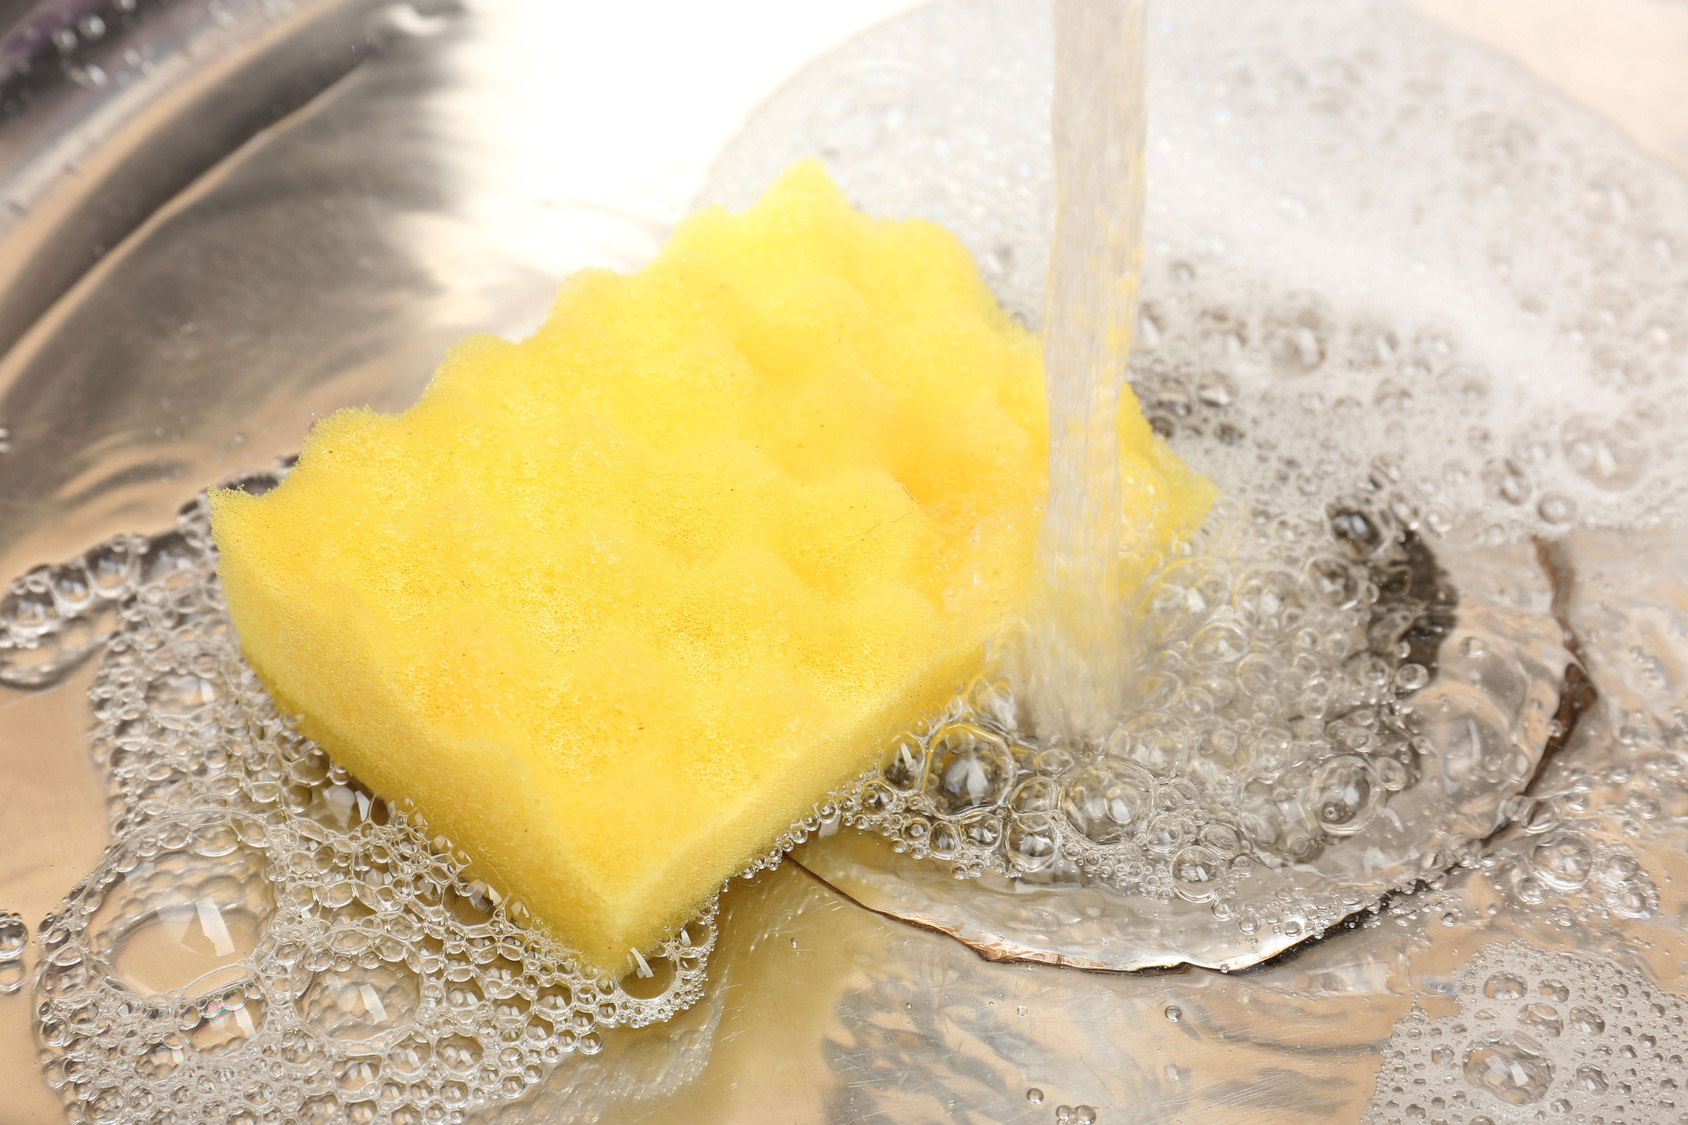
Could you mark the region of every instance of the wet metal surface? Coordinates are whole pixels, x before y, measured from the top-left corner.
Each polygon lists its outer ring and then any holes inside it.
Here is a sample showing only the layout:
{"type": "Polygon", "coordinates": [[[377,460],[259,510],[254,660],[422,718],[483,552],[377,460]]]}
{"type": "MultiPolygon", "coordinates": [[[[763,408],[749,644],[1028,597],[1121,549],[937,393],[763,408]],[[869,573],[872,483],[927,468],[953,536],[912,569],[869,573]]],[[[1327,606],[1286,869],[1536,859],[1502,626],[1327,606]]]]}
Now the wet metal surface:
{"type": "MultiPolygon", "coordinates": [[[[446,344],[472,331],[516,332],[534,321],[562,275],[585,264],[632,268],[658,244],[675,211],[660,192],[618,191],[569,147],[598,136],[561,113],[533,113],[560,82],[520,4],[142,3],[130,28],[111,7],[101,35],[40,63],[61,75],[0,125],[0,406],[0,581],[79,552],[113,533],[160,530],[198,489],[292,450],[313,416],[352,402],[394,410],[412,399],[446,344]]],[[[1611,961],[1684,991],[1688,797],[1681,782],[1682,702],[1688,689],[1688,558],[1679,532],[1579,534],[1557,551],[1575,579],[1560,602],[1600,696],[1530,792],[1537,802],[1497,836],[1486,856],[1279,960],[1241,974],[1191,970],[1125,975],[985,960],[957,940],[865,910],[791,863],[727,894],[710,995],[670,1025],[610,1034],[601,1054],[564,1063],[535,1096],[486,1113],[496,1122],[1055,1122],[1060,1108],[1092,1107],[1101,1122],[1361,1120],[1373,1098],[1386,1043],[1416,1004],[1438,1018],[1456,1010],[1447,993],[1477,949],[1504,939],[1611,961]],[[1643,879],[1549,878],[1575,846],[1601,861],[1640,855],[1643,879]]],[[[33,939],[38,921],[98,859],[105,842],[105,786],[86,756],[88,665],[45,691],[0,690],[0,912],[17,911],[33,939]]],[[[990,889],[958,886],[941,869],[887,882],[900,856],[860,863],[837,841],[805,864],[877,909],[929,910],[990,889]]],[[[26,989],[0,996],[0,1123],[63,1121],[38,1072],[26,989]]],[[[1491,592],[1497,611],[1551,620],[1554,597],[1527,559],[1514,588],[1491,592]]],[[[1565,661],[1565,637],[1539,633],[1549,714],[1565,661]]],[[[1685,10],[1664,0],[1627,0],[1648,28],[1685,10]]]]}
{"type": "Polygon", "coordinates": [[[829,886],[876,912],[956,937],[992,960],[1027,960],[1092,969],[1142,969],[1192,965],[1228,971],[1247,967],[1291,949],[1328,926],[1371,910],[1387,891],[1410,889],[1456,862],[1462,844],[1488,837],[1507,823],[1508,800],[1525,789],[1558,732],[1553,727],[1567,675],[1579,675],[1553,611],[1553,590],[1528,544],[1507,550],[1440,550],[1442,580],[1460,593],[1456,628],[1434,662],[1438,676],[1408,701],[1409,720],[1425,740],[1424,777],[1387,801],[1384,812],[1358,833],[1330,844],[1313,861],[1258,871],[1251,879],[1245,902],[1297,899],[1310,906],[1274,926],[1244,933],[1230,916],[1216,917],[1205,897],[1161,902],[1119,895],[1103,884],[1003,878],[957,880],[942,865],[906,855],[878,836],[855,833],[814,841],[795,852],[796,860],[829,886]],[[1480,727],[1500,731],[1509,744],[1527,750],[1512,772],[1495,778],[1479,768],[1483,740],[1468,733],[1480,727]]]}

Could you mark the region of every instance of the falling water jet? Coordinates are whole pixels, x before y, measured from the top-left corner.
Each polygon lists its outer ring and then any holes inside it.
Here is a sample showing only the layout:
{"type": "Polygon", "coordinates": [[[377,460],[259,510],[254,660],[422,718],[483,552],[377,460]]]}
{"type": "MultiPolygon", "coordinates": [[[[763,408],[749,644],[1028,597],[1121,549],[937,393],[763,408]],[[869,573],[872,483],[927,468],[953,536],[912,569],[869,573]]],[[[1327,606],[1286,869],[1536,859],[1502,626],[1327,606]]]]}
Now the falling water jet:
{"type": "Polygon", "coordinates": [[[1057,214],[1045,300],[1044,343],[1050,434],[1049,494],[1038,545],[1043,594],[1020,640],[1015,669],[1039,733],[1084,741],[1103,740],[1115,723],[1130,676],[1126,663],[1126,619],[1120,590],[1123,489],[1119,464],[1118,419],[1139,295],[1145,186],[1144,0],[1059,0],[1055,6],[1055,77],[1053,121],[1057,214]]]}

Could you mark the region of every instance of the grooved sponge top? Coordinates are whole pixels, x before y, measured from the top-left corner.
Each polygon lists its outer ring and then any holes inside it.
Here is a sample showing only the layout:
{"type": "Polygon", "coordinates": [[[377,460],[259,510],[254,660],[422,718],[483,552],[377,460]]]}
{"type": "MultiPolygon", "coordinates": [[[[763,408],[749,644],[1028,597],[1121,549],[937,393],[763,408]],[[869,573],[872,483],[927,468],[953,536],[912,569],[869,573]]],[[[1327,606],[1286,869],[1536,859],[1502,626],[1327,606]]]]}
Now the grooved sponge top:
{"type": "MultiPolygon", "coordinates": [[[[1014,617],[1028,595],[1036,517],[1046,480],[1045,410],[1039,341],[1000,312],[961,245],[935,224],[875,221],[853,211],[816,162],[794,166],[744,215],[709,209],[686,220],[647,269],[630,276],[587,270],[566,282],[544,326],[520,344],[476,336],[454,348],[417,405],[397,417],[344,409],[311,431],[294,472],[267,496],[221,491],[211,501],[224,592],[247,658],[302,729],[381,795],[411,797],[433,826],[468,850],[485,878],[522,901],[590,962],[614,972],[676,927],[825,795],[877,761],[883,742],[971,671],[987,637],[1014,617]]],[[[1211,494],[1151,433],[1132,400],[1121,413],[1125,469],[1152,540],[1201,518],[1211,494]]]]}

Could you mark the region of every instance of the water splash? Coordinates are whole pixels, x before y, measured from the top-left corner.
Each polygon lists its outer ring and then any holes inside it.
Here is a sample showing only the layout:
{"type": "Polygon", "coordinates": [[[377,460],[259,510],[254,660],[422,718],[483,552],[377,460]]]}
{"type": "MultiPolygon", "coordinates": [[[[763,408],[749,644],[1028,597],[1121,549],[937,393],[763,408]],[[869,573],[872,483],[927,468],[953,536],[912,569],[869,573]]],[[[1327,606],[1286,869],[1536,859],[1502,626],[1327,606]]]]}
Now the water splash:
{"type": "Polygon", "coordinates": [[[1055,6],[1055,90],[1053,112],[1057,215],[1045,301],[1044,344],[1050,431],[1050,491],[1038,546],[1045,591],[1021,644],[1019,673],[1029,693],[1036,729],[1100,742],[1114,726],[1127,686],[1125,614],[1120,589],[1123,490],[1119,465],[1118,418],[1138,301],[1145,188],[1144,6],[1141,0],[1063,0],[1055,6]]]}

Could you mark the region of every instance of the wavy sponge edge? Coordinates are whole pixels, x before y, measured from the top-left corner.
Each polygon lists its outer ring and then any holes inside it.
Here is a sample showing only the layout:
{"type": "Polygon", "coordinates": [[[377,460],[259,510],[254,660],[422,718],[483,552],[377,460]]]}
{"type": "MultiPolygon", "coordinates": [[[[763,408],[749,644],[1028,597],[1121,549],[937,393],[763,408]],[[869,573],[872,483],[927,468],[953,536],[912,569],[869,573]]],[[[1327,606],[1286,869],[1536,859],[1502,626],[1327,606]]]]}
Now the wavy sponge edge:
{"type": "MultiPolygon", "coordinates": [[[[454,347],[418,403],[398,417],[343,409],[313,429],[292,475],[266,496],[215,492],[211,504],[224,593],[247,659],[301,728],[380,795],[410,797],[432,826],[469,851],[481,876],[522,901],[589,962],[612,973],[675,929],[824,796],[876,763],[884,743],[973,669],[988,638],[1013,620],[1030,592],[1033,541],[1046,478],[1046,423],[1039,341],[1000,312],[960,243],[933,223],[876,221],[853,211],[816,161],[795,165],[745,214],[708,209],[685,220],[648,268],[629,276],[586,270],[565,283],[545,325],[522,343],[475,336],[454,347]]],[[[1125,468],[1152,540],[1200,519],[1212,492],[1155,438],[1132,400],[1121,413],[1125,468]]]]}

